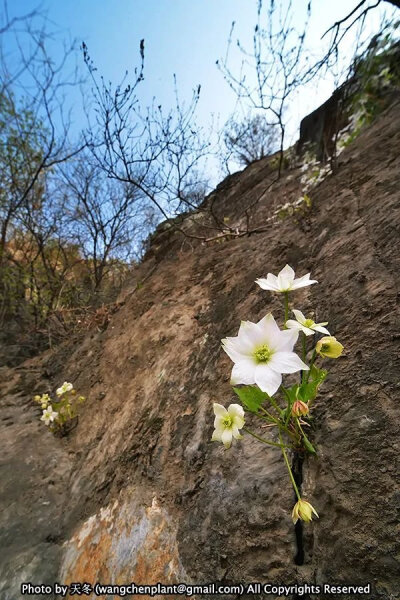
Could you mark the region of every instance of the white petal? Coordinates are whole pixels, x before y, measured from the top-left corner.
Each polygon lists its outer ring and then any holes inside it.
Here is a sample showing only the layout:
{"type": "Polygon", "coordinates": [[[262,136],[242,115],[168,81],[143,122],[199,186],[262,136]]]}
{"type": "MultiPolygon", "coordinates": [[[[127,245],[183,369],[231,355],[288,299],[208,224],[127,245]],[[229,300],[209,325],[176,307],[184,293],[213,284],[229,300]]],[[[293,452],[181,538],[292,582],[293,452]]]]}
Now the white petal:
{"type": "Polygon", "coordinates": [[[238,404],[231,404],[228,408],[228,413],[233,417],[238,417],[242,419],[243,419],[244,415],[244,410],[242,406],[238,404]]]}
{"type": "Polygon", "coordinates": [[[288,319],[290,320],[286,321],[286,326],[290,329],[295,329],[299,330],[302,329],[302,325],[297,321],[288,319]]]}
{"type": "Polygon", "coordinates": [[[241,348],[248,354],[253,354],[255,345],[259,344],[260,334],[259,329],[256,324],[248,321],[242,321],[239,329],[238,336],[240,339],[241,348]]]}
{"type": "Polygon", "coordinates": [[[222,431],[216,430],[214,430],[211,440],[212,441],[222,441],[221,436],[222,435],[222,431]]]}
{"type": "Polygon", "coordinates": [[[242,321],[239,330],[238,335],[234,337],[228,337],[221,341],[230,347],[235,351],[241,354],[246,355],[252,354],[254,347],[253,343],[247,332],[246,324],[247,322],[242,321]]]}
{"type": "Polygon", "coordinates": [[[293,309],[292,311],[295,315],[296,319],[299,323],[304,324],[305,319],[306,321],[305,317],[302,312],[296,309],[293,309]]]}
{"type": "Polygon", "coordinates": [[[241,336],[245,341],[250,343],[252,347],[252,353],[256,347],[264,343],[265,343],[264,332],[263,327],[258,322],[257,324],[249,321],[242,321],[241,326],[239,331],[241,336]]]}
{"type": "Polygon", "coordinates": [[[225,416],[216,415],[214,421],[214,428],[221,431],[225,428],[224,421],[225,416]]]}
{"type": "Polygon", "coordinates": [[[260,364],[256,367],[255,374],[255,382],[261,390],[267,393],[271,396],[277,391],[282,381],[282,378],[280,374],[272,370],[268,365],[264,364],[260,364]]]}
{"type": "Polygon", "coordinates": [[[320,324],[317,324],[313,326],[313,328],[315,331],[329,335],[330,335],[329,331],[324,327],[320,324]]]}
{"type": "Polygon", "coordinates": [[[314,335],[315,334],[314,329],[308,328],[304,326],[301,326],[301,329],[306,336],[314,335]]]}
{"type": "Polygon", "coordinates": [[[226,448],[228,448],[231,446],[232,440],[232,430],[230,429],[225,429],[221,436],[221,440],[226,448]]]}
{"type": "Polygon", "coordinates": [[[281,291],[289,291],[292,287],[295,275],[294,271],[289,265],[285,265],[278,275],[278,284],[281,291]]]}
{"type": "Polygon", "coordinates": [[[309,328],[308,328],[300,323],[300,322],[292,320],[288,320],[285,325],[290,329],[297,329],[298,331],[302,331],[306,336],[313,335],[314,335],[314,332],[309,328]]]}
{"type": "Polygon", "coordinates": [[[217,403],[215,403],[213,404],[214,414],[217,416],[222,417],[226,416],[227,412],[226,408],[223,406],[217,403]]]}
{"type": "Polygon", "coordinates": [[[295,277],[295,273],[292,267],[290,267],[287,263],[284,268],[279,272],[278,277],[279,278],[280,277],[293,281],[295,277]]]}
{"type": "Polygon", "coordinates": [[[248,354],[244,354],[239,351],[238,350],[238,346],[230,341],[226,339],[222,340],[222,347],[225,352],[226,352],[233,362],[238,362],[245,358],[249,356],[248,354]]]}
{"type": "MultiPolygon", "coordinates": [[[[262,288],[262,289],[272,291],[280,291],[278,286],[277,283],[271,281],[270,277],[268,277],[272,274],[268,274],[268,275],[267,279],[263,278],[260,278],[254,281],[262,288]]],[[[276,280],[276,276],[271,276],[275,277],[276,280]]]]}
{"type": "Polygon", "coordinates": [[[276,291],[280,291],[278,277],[271,273],[268,273],[267,276],[267,281],[269,285],[275,287],[276,289],[276,291]]]}
{"type": "Polygon", "coordinates": [[[282,331],[277,339],[273,349],[276,351],[292,351],[294,346],[298,339],[299,331],[295,328],[282,331]]]}
{"type": "Polygon", "coordinates": [[[306,275],[295,280],[292,285],[292,290],[295,290],[315,283],[319,282],[315,280],[310,280],[310,273],[306,274],[306,275]]]}
{"type": "Polygon", "coordinates": [[[310,368],[293,352],[275,352],[268,363],[269,367],[278,373],[292,373],[296,372],[300,370],[307,370],[310,368]]]}
{"type": "Polygon", "coordinates": [[[255,363],[249,360],[242,360],[234,364],[232,369],[231,380],[232,385],[242,384],[249,385],[255,383],[254,376],[254,372],[256,367],[255,363]]]}
{"type": "Polygon", "coordinates": [[[234,426],[239,429],[243,428],[244,424],[245,424],[245,420],[243,417],[235,416],[233,419],[233,426],[234,426]]]}
{"type": "Polygon", "coordinates": [[[257,326],[262,333],[262,339],[260,340],[262,343],[268,345],[271,349],[273,346],[275,341],[280,334],[280,330],[272,314],[270,313],[262,318],[257,324],[257,326]]]}
{"type": "Polygon", "coordinates": [[[243,437],[240,433],[237,426],[234,425],[232,428],[232,434],[235,439],[242,439],[243,437]]]}

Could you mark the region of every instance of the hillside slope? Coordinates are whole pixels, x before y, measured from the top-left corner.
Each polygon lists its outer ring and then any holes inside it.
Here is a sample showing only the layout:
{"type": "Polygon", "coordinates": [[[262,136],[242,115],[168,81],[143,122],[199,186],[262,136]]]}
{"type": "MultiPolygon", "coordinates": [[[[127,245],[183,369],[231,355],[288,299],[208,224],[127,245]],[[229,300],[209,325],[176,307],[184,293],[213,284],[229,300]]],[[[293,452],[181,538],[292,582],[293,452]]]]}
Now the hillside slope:
{"type": "MultiPolygon", "coordinates": [[[[3,369],[1,420],[4,449],[2,455],[1,531],[4,556],[0,579],[1,599],[18,599],[20,582],[132,582],[284,582],[372,584],[372,598],[396,599],[400,585],[399,538],[395,521],[400,507],[399,476],[399,410],[400,178],[400,103],[391,106],[341,154],[337,172],[324,180],[312,193],[312,209],[305,217],[267,221],[274,207],[298,196],[301,168],[288,170],[254,207],[251,219],[266,226],[262,233],[204,244],[170,231],[156,236],[144,262],[136,269],[107,328],[66,344],[13,370],[3,369]],[[220,338],[236,334],[241,319],[257,320],[270,311],[280,317],[279,299],[255,286],[254,279],[279,271],[288,262],[300,276],[309,271],[320,284],[298,291],[295,302],[324,320],[345,346],[346,356],[332,363],[315,413],[313,437],[321,458],[307,460],[303,467],[303,491],[318,509],[321,518],[304,528],[304,541],[296,541],[290,515],[294,497],[278,449],[268,449],[247,437],[228,451],[210,441],[213,428],[212,402],[229,403],[232,397],[229,381],[231,362],[221,349],[220,338]],[[53,390],[64,380],[73,381],[77,389],[88,397],[75,428],[66,438],[54,438],[39,421],[40,411],[31,399],[35,393],[53,390]]],[[[244,202],[256,198],[265,187],[268,160],[261,160],[219,187],[213,196],[218,212],[234,222],[244,202]]]]}

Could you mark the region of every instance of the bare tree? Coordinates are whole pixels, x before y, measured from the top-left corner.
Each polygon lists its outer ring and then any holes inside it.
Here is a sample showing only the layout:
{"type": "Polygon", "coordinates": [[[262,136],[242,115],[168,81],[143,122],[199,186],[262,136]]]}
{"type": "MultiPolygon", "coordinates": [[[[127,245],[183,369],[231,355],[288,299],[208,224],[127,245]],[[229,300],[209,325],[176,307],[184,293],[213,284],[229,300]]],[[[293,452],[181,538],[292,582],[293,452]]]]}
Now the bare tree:
{"type": "MultiPolygon", "coordinates": [[[[323,34],[322,39],[329,35],[331,35],[328,47],[323,56],[307,69],[303,76],[303,82],[306,83],[315,77],[322,69],[330,69],[337,63],[340,50],[343,41],[356,26],[362,31],[368,14],[379,6],[383,6],[383,3],[389,4],[400,9],[400,0],[373,0],[372,2],[368,0],[361,0],[342,18],[332,24],[327,31],[323,34]]],[[[357,44],[359,44],[359,35],[357,35],[357,44]]],[[[359,49],[355,48],[354,55],[359,49]]]]}
{"type": "Polygon", "coordinates": [[[257,20],[253,34],[253,45],[251,49],[246,49],[238,39],[237,46],[243,57],[240,71],[234,74],[229,65],[229,54],[232,43],[235,23],[233,23],[228,43],[228,48],[225,59],[217,63],[227,82],[236,94],[239,100],[256,109],[265,111],[268,121],[279,130],[280,138],[280,157],[278,175],[281,173],[286,130],[285,113],[289,99],[298,88],[301,82],[305,63],[303,53],[308,22],[311,12],[311,1],[307,5],[305,19],[301,31],[297,31],[293,24],[292,1],[278,7],[274,0],[270,0],[268,8],[264,10],[263,0],[258,0],[257,11],[257,20]]]}
{"type": "Polygon", "coordinates": [[[59,165],[79,153],[84,146],[83,142],[72,144],[69,136],[70,126],[70,115],[65,109],[65,91],[78,83],[77,73],[73,70],[71,75],[68,74],[67,66],[75,51],[73,44],[65,48],[58,65],[48,53],[49,34],[47,34],[45,24],[37,13],[18,19],[18,27],[13,20],[9,21],[0,36],[0,77],[1,81],[0,102],[1,115],[0,130],[0,168],[2,179],[0,210],[0,266],[3,262],[9,229],[19,212],[26,204],[39,202],[45,178],[59,165]],[[6,42],[13,45],[15,52],[12,56],[3,49],[6,42]]]}
{"type": "Polygon", "coordinates": [[[187,209],[194,208],[188,199],[187,188],[193,185],[193,177],[201,171],[201,162],[208,153],[209,143],[202,139],[201,131],[195,126],[195,113],[200,94],[200,85],[195,89],[188,105],[182,104],[178,96],[175,80],[175,109],[166,112],[154,99],[152,106],[143,111],[141,107],[137,91],[139,85],[143,80],[144,54],[144,40],[140,45],[140,66],[136,69],[133,83],[129,84],[124,81],[115,87],[96,77],[96,70],[90,58],[85,43],[83,47],[84,57],[92,79],[96,121],[89,120],[90,124],[87,134],[87,141],[97,163],[107,176],[132,187],[136,195],[138,194],[157,209],[158,214],[166,219],[181,211],[184,205],[187,209]]]}
{"type": "Polygon", "coordinates": [[[230,172],[229,165],[231,161],[242,166],[249,166],[253,161],[258,160],[267,156],[276,150],[279,144],[279,133],[276,126],[268,123],[264,115],[258,114],[254,115],[248,114],[243,120],[239,121],[233,116],[226,122],[223,132],[223,138],[224,150],[221,157],[223,163],[228,173],[230,172]]]}
{"type": "Polygon", "coordinates": [[[120,263],[129,263],[132,258],[137,258],[140,254],[142,241],[155,225],[155,211],[149,209],[142,193],[132,186],[114,179],[107,179],[102,170],[97,164],[93,164],[93,157],[85,154],[82,159],[61,169],[64,183],[63,192],[67,199],[67,212],[70,224],[71,235],[75,236],[85,260],[85,265],[89,269],[94,291],[98,292],[106,275],[120,263]]]}

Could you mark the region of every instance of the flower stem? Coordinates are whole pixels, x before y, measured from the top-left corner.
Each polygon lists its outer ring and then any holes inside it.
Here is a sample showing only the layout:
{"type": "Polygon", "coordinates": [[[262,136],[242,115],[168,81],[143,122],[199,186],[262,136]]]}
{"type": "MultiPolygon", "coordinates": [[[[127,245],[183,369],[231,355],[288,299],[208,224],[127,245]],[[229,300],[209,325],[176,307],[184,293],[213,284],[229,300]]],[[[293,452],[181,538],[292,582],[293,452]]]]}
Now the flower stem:
{"type": "MultiPolygon", "coordinates": [[[[284,446],[282,445],[281,446],[281,448],[283,455],[289,474],[290,478],[298,500],[302,500],[297,486],[290,466],[284,446]]],[[[281,433],[279,431],[279,436],[281,443],[282,444],[282,441],[281,433]]]]}
{"type": "MultiPolygon", "coordinates": [[[[303,358],[303,362],[307,361],[306,360],[307,349],[306,348],[306,336],[304,332],[303,331],[302,344],[303,358]]],[[[301,378],[302,382],[304,382],[306,378],[306,371],[301,371],[302,375],[301,378]]]]}
{"type": "Polygon", "coordinates": [[[274,416],[261,406],[260,405],[260,409],[269,419],[270,420],[276,424],[278,424],[280,423],[279,419],[275,418],[274,416]]]}
{"type": "Polygon", "coordinates": [[[312,367],[317,357],[317,354],[315,348],[314,350],[311,359],[309,367],[309,370],[306,372],[305,383],[307,383],[309,379],[312,367]]]}
{"type": "Polygon", "coordinates": [[[281,409],[280,409],[275,400],[273,397],[269,396],[268,398],[270,401],[272,405],[276,410],[278,413],[280,417],[282,417],[282,413],[285,412],[281,409]]]}
{"type": "Polygon", "coordinates": [[[284,329],[287,329],[286,323],[288,319],[289,313],[289,294],[288,292],[284,292],[284,306],[285,310],[284,323],[284,329]]]}
{"type": "Polygon", "coordinates": [[[307,437],[303,430],[301,426],[298,418],[296,418],[297,424],[301,433],[303,437],[307,437]]]}
{"type": "MultiPolygon", "coordinates": [[[[294,442],[297,443],[297,439],[295,435],[289,430],[287,426],[287,422],[285,423],[279,419],[276,419],[272,414],[267,411],[262,407],[259,409],[264,412],[266,416],[262,415],[258,413],[255,413],[257,417],[268,422],[276,426],[282,431],[283,431],[290,437],[292,437],[294,442]]],[[[292,446],[285,446],[289,448],[292,446]]]]}
{"type": "Polygon", "coordinates": [[[289,448],[290,450],[290,446],[283,444],[281,434],[280,435],[280,439],[281,443],[277,443],[269,440],[267,440],[259,436],[246,428],[243,428],[244,432],[245,431],[259,441],[266,444],[281,448],[284,453],[284,448],[289,448]]]}

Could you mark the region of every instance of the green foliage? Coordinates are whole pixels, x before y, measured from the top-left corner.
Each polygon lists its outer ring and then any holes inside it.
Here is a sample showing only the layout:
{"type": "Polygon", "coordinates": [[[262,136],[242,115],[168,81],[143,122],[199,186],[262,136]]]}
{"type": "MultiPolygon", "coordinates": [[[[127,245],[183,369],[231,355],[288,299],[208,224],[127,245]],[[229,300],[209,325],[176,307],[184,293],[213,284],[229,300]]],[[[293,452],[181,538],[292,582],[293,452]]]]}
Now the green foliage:
{"type": "Polygon", "coordinates": [[[315,449],[308,438],[304,432],[304,430],[301,430],[303,442],[305,448],[309,453],[313,454],[317,454],[316,450],[315,449]]]}
{"type": "Polygon", "coordinates": [[[304,215],[311,209],[312,205],[312,200],[308,194],[303,194],[299,199],[294,202],[289,202],[279,207],[275,213],[278,218],[283,219],[290,217],[300,217],[304,215]]]}
{"type": "Polygon", "coordinates": [[[56,392],[57,400],[51,399],[48,394],[38,395],[34,397],[34,401],[41,405],[43,411],[41,419],[49,428],[54,433],[67,433],[66,425],[78,416],[78,407],[86,400],[84,396],[78,395],[72,384],[65,382],[56,392]]]}
{"type": "Polygon", "coordinates": [[[233,387],[234,392],[236,393],[240,400],[243,406],[250,412],[257,413],[259,409],[263,403],[268,397],[266,393],[261,391],[258,387],[252,386],[242,386],[241,388],[233,387]]]}
{"type": "Polygon", "coordinates": [[[356,59],[353,65],[353,74],[356,80],[357,90],[351,97],[350,108],[350,130],[344,134],[339,141],[339,146],[344,147],[351,143],[359,134],[363,128],[371,123],[387,104],[387,95],[400,87],[400,46],[395,36],[400,23],[395,23],[392,30],[378,36],[363,55],[356,59]]]}
{"type": "Polygon", "coordinates": [[[314,364],[310,367],[309,377],[306,381],[295,387],[297,388],[296,393],[296,397],[302,401],[308,403],[316,398],[318,391],[320,385],[322,384],[326,377],[328,372],[324,369],[320,369],[314,364]]]}

